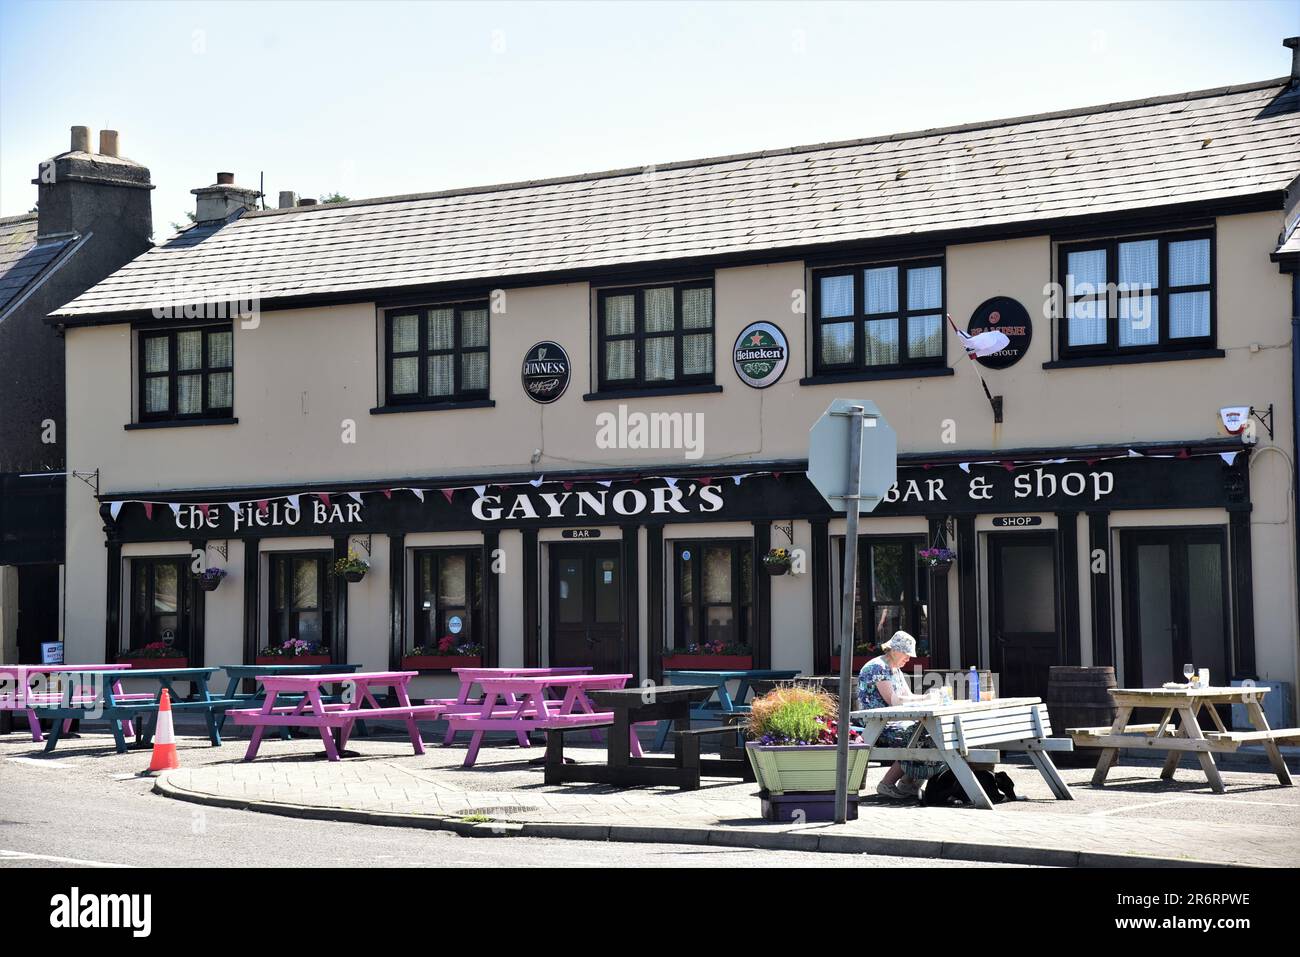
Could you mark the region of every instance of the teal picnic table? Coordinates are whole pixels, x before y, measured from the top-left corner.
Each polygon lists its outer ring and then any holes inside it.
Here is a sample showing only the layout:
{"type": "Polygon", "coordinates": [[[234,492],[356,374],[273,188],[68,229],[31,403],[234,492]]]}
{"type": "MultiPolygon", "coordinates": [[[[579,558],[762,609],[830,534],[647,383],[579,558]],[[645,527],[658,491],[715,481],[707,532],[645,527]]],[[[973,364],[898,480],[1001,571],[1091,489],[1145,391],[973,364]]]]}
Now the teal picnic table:
{"type": "MultiPolygon", "coordinates": [[[[747,713],[750,709],[748,702],[751,691],[751,682],[755,680],[791,680],[801,673],[797,670],[749,669],[745,670],[671,670],[664,673],[664,681],[670,685],[706,685],[714,687],[714,693],[707,699],[692,706],[688,716],[690,721],[701,720],[726,721],[731,715],[747,713]],[[739,683],[735,694],[731,693],[729,685],[733,680],[739,683]]],[[[654,746],[655,752],[663,750],[673,723],[669,720],[659,721],[654,746]]]]}
{"type": "Polygon", "coordinates": [[[222,745],[217,715],[229,707],[241,705],[242,700],[214,697],[209,691],[208,682],[216,667],[195,668],[110,670],[98,669],[70,673],[63,678],[61,695],[57,704],[47,704],[34,709],[38,717],[52,720],[52,727],[46,741],[45,752],[53,752],[63,734],[64,719],[72,719],[87,722],[106,721],[110,726],[118,754],[128,750],[124,728],[125,723],[136,721],[137,741],[147,747],[151,742],[162,690],[166,689],[171,697],[173,712],[198,711],[203,713],[212,746],[222,745]],[[119,681],[156,681],[159,690],[145,694],[136,692],[122,693],[119,681]],[[175,684],[188,681],[193,692],[187,699],[176,692],[175,684]],[[142,718],[153,715],[155,720],[146,724],[142,718]]]}

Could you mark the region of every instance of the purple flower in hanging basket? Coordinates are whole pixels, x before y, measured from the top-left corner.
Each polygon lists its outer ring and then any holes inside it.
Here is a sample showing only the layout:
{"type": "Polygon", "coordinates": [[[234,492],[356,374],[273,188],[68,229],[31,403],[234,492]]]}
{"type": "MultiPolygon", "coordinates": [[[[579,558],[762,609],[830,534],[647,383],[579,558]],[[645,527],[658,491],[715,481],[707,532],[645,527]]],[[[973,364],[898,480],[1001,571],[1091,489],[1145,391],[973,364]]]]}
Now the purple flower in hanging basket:
{"type": "Polygon", "coordinates": [[[917,555],[920,562],[925,565],[934,566],[951,564],[956,559],[956,552],[943,547],[933,547],[918,550],[917,555]]]}

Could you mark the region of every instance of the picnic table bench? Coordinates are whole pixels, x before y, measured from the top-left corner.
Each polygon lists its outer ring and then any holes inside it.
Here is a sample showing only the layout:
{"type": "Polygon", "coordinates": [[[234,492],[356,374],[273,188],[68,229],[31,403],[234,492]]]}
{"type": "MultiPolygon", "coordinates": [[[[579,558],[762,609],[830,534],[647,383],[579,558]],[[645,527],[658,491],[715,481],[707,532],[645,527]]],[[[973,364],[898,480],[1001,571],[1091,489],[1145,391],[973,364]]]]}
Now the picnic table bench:
{"type": "MultiPolygon", "coordinates": [[[[611,713],[597,713],[590,694],[598,690],[622,689],[631,678],[630,674],[606,675],[582,674],[543,676],[479,676],[478,683],[483,691],[482,700],[471,710],[450,709],[444,704],[439,704],[448,723],[448,735],[463,731],[473,732],[463,767],[474,766],[485,734],[491,731],[514,732],[521,747],[530,747],[528,734],[535,730],[548,730],[575,724],[598,725],[613,718],[611,713]],[[563,689],[564,693],[561,699],[547,698],[546,691],[563,689]]],[[[630,747],[639,755],[640,743],[629,729],[630,747]]],[[[588,727],[595,739],[600,740],[600,727],[588,727]]]]}
{"type": "Polygon", "coordinates": [[[362,719],[397,718],[405,724],[415,755],[424,754],[424,748],[416,723],[417,719],[439,717],[442,711],[441,705],[416,705],[411,702],[408,689],[411,680],[419,674],[415,671],[375,672],[257,675],[265,693],[261,708],[228,710],[236,726],[251,726],[253,730],[244,760],[251,761],[256,757],[267,728],[303,727],[318,730],[329,761],[338,761],[355,723],[362,719]],[[375,699],[374,690],[391,688],[398,705],[384,707],[375,699]],[[329,700],[323,689],[328,684],[342,684],[345,690],[340,700],[329,700]],[[281,694],[289,703],[279,704],[281,694]]]}
{"type": "MultiPolygon", "coordinates": [[[[198,711],[203,713],[211,744],[218,747],[222,744],[217,718],[218,713],[240,701],[212,696],[207,684],[216,667],[123,670],[115,666],[104,668],[89,668],[69,673],[56,700],[51,698],[33,709],[38,717],[52,720],[53,724],[46,742],[45,752],[54,751],[68,719],[84,721],[108,721],[119,754],[128,751],[125,736],[134,719],[157,714],[162,691],[166,689],[172,699],[171,707],[174,712],[198,711]],[[144,693],[122,693],[122,680],[157,682],[158,691],[144,693]],[[180,682],[189,682],[193,690],[191,697],[185,698],[176,692],[175,685],[180,682]]],[[[142,720],[135,730],[137,743],[148,747],[153,737],[152,724],[142,720]]]]}
{"type": "MultiPolygon", "coordinates": [[[[266,675],[326,674],[346,675],[356,671],[361,667],[359,663],[337,664],[260,664],[224,664],[219,666],[229,677],[225,698],[242,702],[247,707],[260,706],[265,699],[266,691],[258,677],[266,675]],[[248,692],[240,691],[241,684],[248,681],[254,682],[254,689],[248,692]]],[[[226,714],[224,710],[218,722],[218,729],[223,731],[226,714]]],[[[289,736],[290,728],[284,726],[279,735],[286,740],[289,736]]],[[[280,697],[281,702],[287,704],[292,696],[285,694],[280,697]]],[[[340,700],[338,695],[325,697],[327,702],[340,700]]]]}
{"type": "MultiPolygon", "coordinates": [[[[465,667],[452,669],[460,683],[457,697],[453,699],[426,699],[426,705],[441,704],[445,706],[443,716],[454,714],[481,714],[482,694],[474,697],[473,690],[483,678],[518,677],[544,677],[588,674],[594,670],[591,666],[563,666],[559,667],[465,667]]],[[[500,714],[512,714],[520,702],[508,695],[508,699],[499,709],[500,714]]],[[[449,726],[445,731],[443,745],[450,745],[454,740],[456,730],[449,726]]],[[[518,739],[521,746],[530,746],[525,733],[519,732],[518,739]]]]}
{"type": "Polygon", "coordinates": [[[690,723],[694,707],[708,700],[716,691],[715,683],[700,686],[672,685],[591,691],[591,697],[596,706],[609,710],[609,718],[547,729],[547,746],[544,782],[550,786],[570,782],[604,783],[628,786],[671,785],[683,790],[698,790],[702,775],[755,779],[747,757],[706,759],[700,757],[701,737],[736,733],[733,725],[691,730],[690,723]],[[568,732],[609,729],[605,764],[565,763],[564,738],[568,732]],[[677,724],[673,758],[643,757],[636,748],[635,724],[662,721],[677,724]]]}
{"type": "MultiPolygon", "coordinates": [[[[751,710],[748,702],[754,681],[784,681],[794,679],[801,673],[797,670],[760,669],[726,670],[691,670],[675,669],[664,672],[664,678],[668,685],[712,686],[714,690],[712,694],[693,706],[689,715],[690,720],[722,720],[723,716],[751,710]],[[733,681],[739,682],[736,693],[732,695],[728,684],[733,681]]],[[[658,726],[653,750],[662,751],[672,725],[671,721],[661,721],[658,726]]]]}
{"type": "MultiPolygon", "coordinates": [[[[32,741],[38,743],[45,739],[34,707],[40,705],[58,704],[61,685],[58,675],[65,673],[92,671],[130,671],[131,664],[97,664],[61,665],[0,665],[0,711],[21,711],[25,713],[32,741]],[[42,676],[47,676],[48,685],[33,689],[32,683],[42,676]]],[[[128,700],[117,681],[115,692],[119,700],[128,700]]],[[[125,734],[134,737],[134,728],[129,720],[124,727],[125,734]]],[[[62,733],[67,734],[74,719],[64,719],[62,733]]]]}
{"type": "Polygon", "coordinates": [[[1093,786],[1102,786],[1121,749],[1162,751],[1168,753],[1160,777],[1170,781],[1184,753],[1195,753],[1214,793],[1224,793],[1224,784],[1213,758],[1213,753],[1232,753],[1245,744],[1262,743],[1281,786],[1292,786],[1292,779],[1278,747],[1279,743],[1300,743],[1300,728],[1270,729],[1259,701],[1273,689],[1264,685],[1196,688],[1110,689],[1118,709],[1111,727],[1091,727],[1066,729],[1077,746],[1102,749],[1092,780],[1093,786]],[[1242,704],[1255,731],[1228,731],[1214,706],[1220,704],[1242,704]],[[1129,724],[1135,708],[1162,709],[1161,719],[1155,724],[1129,724]],[[1202,729],[1198,716],[1203,709],[1207,712],[1217,730],[1208,732],[1202,729]],[[1179,720],[1176,728],[1172,721],[1176,714],[1179,720]]]}
{"type": "Polygon", "coordinates": [[[1045,780],[1057,800],[1072,800],[1072,795],[1049,758],[1052,751],[1070,751],[1074,747],[1069,739],[1053,738],[1047,708],[1039,698],[1025,697],[974,702],[960,700],[947,705],[915,701],[891,707],[853,711],[850,717],[864,726],[864,743],[871,747],[869,759],[887,761],[920,761],[945,764],[951,770],[973,805],[990,810],[994,806],[972,771],[971,765],[996,765],[1004,751],[1023,752],[1045,780]],[[917,722],[910,739],[905,747],[874,747],[874,743],[889,722],[917,722]],[[930,740],[924,743],[923,732],[928,734],[930,740]]]}

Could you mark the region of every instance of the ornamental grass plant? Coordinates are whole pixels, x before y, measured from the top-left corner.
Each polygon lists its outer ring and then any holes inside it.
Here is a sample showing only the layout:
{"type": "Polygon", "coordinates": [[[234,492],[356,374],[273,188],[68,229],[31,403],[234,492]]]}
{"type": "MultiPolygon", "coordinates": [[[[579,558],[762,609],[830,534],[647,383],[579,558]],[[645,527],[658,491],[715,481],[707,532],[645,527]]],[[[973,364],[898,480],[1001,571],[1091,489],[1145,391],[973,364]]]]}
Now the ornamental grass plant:
{"type": "Polygon", "coordinates": [[[833,742],[838,708],[837,698],[817,686],[782,685],[753,701],[749,719],[748,734],[751,739],[768,745],[806,745],[833,742]]]}

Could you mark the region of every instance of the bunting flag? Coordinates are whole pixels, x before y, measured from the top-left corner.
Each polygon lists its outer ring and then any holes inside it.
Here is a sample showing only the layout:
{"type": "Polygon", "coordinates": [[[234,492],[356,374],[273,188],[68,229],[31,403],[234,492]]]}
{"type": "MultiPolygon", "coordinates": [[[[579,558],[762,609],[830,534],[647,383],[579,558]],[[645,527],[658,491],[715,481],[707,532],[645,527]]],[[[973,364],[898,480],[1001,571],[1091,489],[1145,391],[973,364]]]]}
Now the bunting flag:
{"type": "Polygon", "coordinates": [[[386,499],[391,500],[393,489],[383,489],[382,492],[386,499]]]}
{"type": "Polygon", "coordinates": [[[563,487],[566,491],[570,491],[574,487],[574,483],[570,481],[562,482],[563,487]]]}
{"type": "Polygon", "coordinates": [[[259,515],[266,515],[269,510],[269,500],[265,499],[258,500],[256,504],[259,515]]]}
{"type": "Polygon", "coordinates": [[[206,521],[212,506],[206,503],[202,503],[195,506],[205,519],[206,521]]]}
{"type": "Polygon", "coordinates": [[[530,481],[530,484],[534,487],[540,487],[544,480],[544,474],[539,476],[535,479],[530,481]]]}
{"type": "Polygon", "coordinates": [[[417,497],[420,502],[424,502],[424,491],[420,489],[410,488],[409,490],[417,497]]]}
{"type": "Polygon", "coordinates": [[[477,496],[481,498],[485,495],[486,491],[486,485],[477,485],[473,487],[473,488],[477,496]]]}
{"type": "Polygon", "coordinates": [[[606,488],[610,488],[613,483],[611,480],[600,480],[596,483],[606,488]]]}
{"type": "Polygon", "coordinates": [[[967,462],[959,462],[959,468],[965,473],[969,474],[971,467],[971,463],[967,462]]]}
{"type": "Polygon", "coordinates": [[[355,491],[351,491],[346,494],[351,498],[358,504],[363,504],[362,493],[355,491]]]}
{"type": "Polygon", "coordinates": [[[450,488],[445,488],[440,490],[448,503],[452,503],[455,490],[450,488]]]}
{"type": "Polygon", "coordinates": [[[171,509],[176,520],[179,521],[179,517],[180,505],[176,503],[167,503],[171,509]]]}
{"type": "Polygon", "coordinates": [[[1220,457],[1227,465],[1232,466],[1239,452],[1234,451],[1232,452],[1219,453],[1220,457]]]}
{"type": "Polygon", "coordinates": [[[671,489],[676,489],[679,479],[674,477],[664,477],[663,480],[671,489]]]}
{"type": "Polygon", "coordinates": [[[233,516],[238,517],[241,511],[242,503],[236,502],[231,502],[227,504],[233,516]]]}
{"type": "Polygon", "coordinates": [[[142,504],[148,521],[152,519],[153,509],[154,502],[143,502],[142,504]]]}
{"type": "Polygon", "coordinates": [[[289,506],[296,511],[300,511],[300,494],[292,494],[286,496],[286,501],[289,506]]]}
{"type": "Polygon", "coordinates": [[[315,493],[319,500],[328,508],[331,504],[330,497],[332,493],[320,492],[315,493]]]}
{"type": "Polygon", "coordinates": [[[125,502],[121,501],[110,502],[109,508],[110,510],[110,517],[115,522],[125,502]]]}

